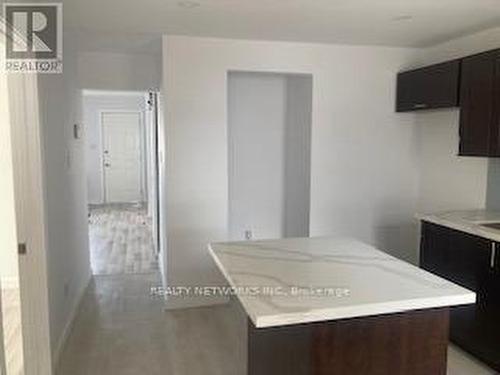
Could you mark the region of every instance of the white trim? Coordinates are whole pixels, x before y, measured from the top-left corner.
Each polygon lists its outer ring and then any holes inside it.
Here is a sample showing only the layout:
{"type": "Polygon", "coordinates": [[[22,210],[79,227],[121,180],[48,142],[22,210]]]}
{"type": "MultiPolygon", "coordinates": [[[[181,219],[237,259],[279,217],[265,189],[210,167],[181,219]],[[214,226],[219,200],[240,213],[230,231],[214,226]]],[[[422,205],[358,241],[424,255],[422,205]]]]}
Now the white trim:
{"type": "Polygon", "coordinates": [[[145,174],[146,169],[145,166],[145,155],[146,151],[145,146],[145,118],[144,111],[132,109],[129,110],[125,109],[102,109],[98,111],[99,122],[100,142],[99,146],[101,171],[101,195],[103,204],[107,204],[106,183],[104,160],[104,136],[103,115],[106,113],[111,113],[115,114],[120,113],[135,113],[139,115],[139,121],[140,145],[141,143],[140,152],[140,157],[141,161],[140,168],[140,203],[148,201],[145,196],[145,179],[147,178],[145,174]]]}
{"type": "Polygon", "coordinates": [[[82,289],[78,293],[78,297],[75,304],[70,313],[66,324],[61,334],[54,350],[52,359],[54,364],[54,368],[57,370],[59,366],[61,355],[68,339],[71,333],[75,323],[77,315],[82,305],[84,298],[92,280],[93,276],[89,273],[87,282],[83,285],[82,289]]]}

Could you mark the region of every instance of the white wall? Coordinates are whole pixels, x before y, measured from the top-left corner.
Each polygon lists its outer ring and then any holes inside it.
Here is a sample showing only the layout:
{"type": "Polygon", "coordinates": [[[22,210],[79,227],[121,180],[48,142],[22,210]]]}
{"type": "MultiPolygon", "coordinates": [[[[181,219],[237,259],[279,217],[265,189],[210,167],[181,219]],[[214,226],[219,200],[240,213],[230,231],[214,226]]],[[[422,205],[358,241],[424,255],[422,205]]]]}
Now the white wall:
{"type": "MultiPolygon", "coordinates": [[[[487,200],[488,169],[490,169],[491,188],[489,193],[491,202],[500,201],[494,197],[497,190],[494,186],[500,187],[496,183],[500,178],[494,177],[500,172],[500,168],[495,168],[494,160],[490,163],[487,158],[463,157],[458,157],[458,149],[459,109],[445,109],[434,111],[419,112],[416,116],[417,127],[419,131],[421,180],[418,210],[422,212],[433,212],[445,210],[484,208],[487,200]]],[[[500,47],[500,27],[450,41],[421,51],[411,65],[415,67],[462,57],[500,47]]]]}
{"type": "Polygon", "coordinates": [[[488,173],[487,177],[486,198],[486,208],[493,210],[500,211],[500,159],[496,158],[493,158],[488,161],[488,173]]]}
{"type": "MultiPolygon", "coordinates": [[[[404,258],[414,258],[416,224],[413,219],[417,201],[418,169],[416,130],[413,118],[394,113],[396,72],[409,64],[416,51],[411,49],[232,40],[171,36],[164,38],[164,87],[169,96],[164,116],[166,121],[167,222],[168,259],[167,284],[172,285],[215,284],[224,282],[205,249],[208,242],[228,239],[227,80],[227,72],[231,70],[313,74],[310,235],[344,235],[357,237],[404,258]]],[[[173,305],[182,306],[207,302],[199,300],[172,301],[173,305]]]]}
{"type": "Polygon", "coordinates": [[[84,123],[86,134],[86,153],[88,202],[91,204],[100,204],[104,203],[103,183],[103,165],[102,142],[101,111],[139,111],[143,113],[146,111],[146,104],[145,93],[91,93],[83,95],[84,123]]]}
{"type": "Polygon", "coordinates": [[[486,158],[458,157],[459,135],[459,109],[445,109],[423,113],[418,113],[416,121],[419,130],[420,150],[420,173],[419,198],[418,211],[422,213],[429,213],[450,210],[471,209],[484,208],[486,197],[486,182],[488,170],[488,162],[486,158]]]}
{"type": "Polygon", "coordinates": [[[48,273],[51,346],[53,356],[57,357],[80,299],[90,279],[90,268],[88,243],[87,198],[85,170],[85,143],[83,139],[73,139],[73,124],[82,121],[81,98],[77,77],[77,55],[69,33],[65,33],[64,43],[64,74],[41,75],[39,79],[39,92],[41,121],[43,141],[44,173],[47,215],[48,247],[48,273]]]}
{"type": "Polygon", "coordinates": [[[145,91],[150,89],[159,87],[161,79],[161,57],[156,55],[136,54],[125,54],[98,52],[87,52],[79,54],[79,78],[83,89],[108,90],[136,90],[145,91]]]}
{"type": "Polygon", "coordinates": [[[296,135],[310,135],[310,118],[311,94],[307,95],[307,89],[311,90],[311,79],[281,74],[265,74],[241,72],[231,72],[228,79],[229,187],[229,236],[231,240],[241,240],[245,238],[245,231],[250,230],[256,239],[307,235],[309,228],[309,216],[310,136],[301,138],[296,135]],[[306,84],[305,88],[296,82],[306,84]]]}

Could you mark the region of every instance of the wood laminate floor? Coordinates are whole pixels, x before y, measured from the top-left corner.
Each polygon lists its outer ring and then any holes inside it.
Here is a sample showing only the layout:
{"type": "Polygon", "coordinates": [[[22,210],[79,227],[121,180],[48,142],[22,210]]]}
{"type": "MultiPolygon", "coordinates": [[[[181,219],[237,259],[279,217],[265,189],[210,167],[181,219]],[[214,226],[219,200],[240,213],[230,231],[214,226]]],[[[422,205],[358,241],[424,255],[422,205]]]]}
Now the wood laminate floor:
{"type": "Polygon", "coordinates": [[[91,266],[94,275],[114,275],[123,274],[154,273],[158,271],[158,259],[153,244],[151,219],[147,215],[145,209],[141,206],[129,204],[131,205],[112,205],[89,208],[89,228],[91,260],[91,266]]]}
{"type": "MultiPolygon", "coordinates": [[[[57,375],[227,375],[240,375],[239,364],[242,360],[242,343],[241,338],[245,336],[244,322],[233,304],[173,311],[163,311],[163,301],[149,297],[150,287],[158,285],[159,279],[157,275],[122,275],[118,276],[100,276],[96,277],[86,294],[72,332],[62,355],[57,375]]],[[[450,347],[449,352],[448,375],[488,375],[496,373],[454,347],[450,347]]]]}
{"type": "Polygon", "coordinates": [[[3,337],[4,341],[3,345],[5,352],[5,362],[7,373],[7,375],[21,375],[24,373],[23,368],[23,348],[21,318],[21,310],[19,290],[18,288],[1,288],[2,309],[3,337]]]}

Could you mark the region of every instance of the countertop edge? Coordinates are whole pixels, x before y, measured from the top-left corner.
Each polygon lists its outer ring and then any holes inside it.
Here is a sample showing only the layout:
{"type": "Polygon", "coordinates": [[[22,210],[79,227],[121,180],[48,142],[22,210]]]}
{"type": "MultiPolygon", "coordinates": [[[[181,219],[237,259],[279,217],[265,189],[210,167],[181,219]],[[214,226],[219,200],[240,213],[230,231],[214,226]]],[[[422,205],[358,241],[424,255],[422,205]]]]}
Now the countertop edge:
{"type": "Polygon", "coordinates": [[[479,224],[470,222],[462,222],[456,221],[441,217],[438,215],[419,215],[421,214],[415,216],[418,220],[427,222],[443,226],[463,232],[497,242],[500,242],[500,232],[493,229],[482,228],[479,224]]]}
{"type": "Polygon", "coordinates": [[[258,317],[254,323],[257,328],[269,328],[292,325],[348,319],[352,319],[402,313],[411,311],[441,308],[472,304],[476,302],[476,293],[472,292],[468,292],[461,295],[436,297],[415,300],[399,301],[376,304],[370,304],[353,307],[338,307],[334,309],[325,309],[312,312],[273,315],[258,317]]]}

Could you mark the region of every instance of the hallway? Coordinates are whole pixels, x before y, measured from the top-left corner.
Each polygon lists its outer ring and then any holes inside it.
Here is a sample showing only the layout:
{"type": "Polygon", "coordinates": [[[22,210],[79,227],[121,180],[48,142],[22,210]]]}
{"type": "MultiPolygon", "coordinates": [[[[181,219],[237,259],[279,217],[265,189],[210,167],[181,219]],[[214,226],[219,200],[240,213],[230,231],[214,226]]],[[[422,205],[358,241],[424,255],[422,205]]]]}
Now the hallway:
{"type": "Polygon", "coordinates": [[[154,248],[151,219],[148,215],[144,206],[137,204],[114,204],[91,207],[89,217],[89,238],[91,254],[91,267],[94,275],[144,274],[158,272],[158,258],[154,248]]]}

